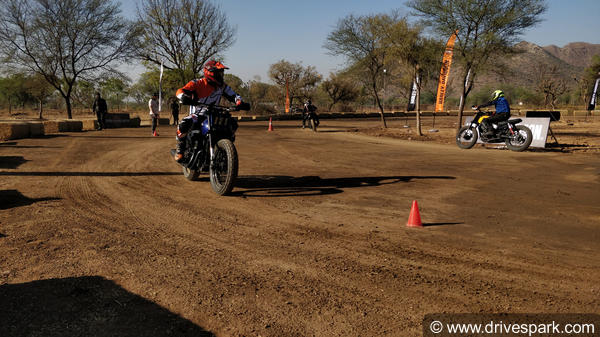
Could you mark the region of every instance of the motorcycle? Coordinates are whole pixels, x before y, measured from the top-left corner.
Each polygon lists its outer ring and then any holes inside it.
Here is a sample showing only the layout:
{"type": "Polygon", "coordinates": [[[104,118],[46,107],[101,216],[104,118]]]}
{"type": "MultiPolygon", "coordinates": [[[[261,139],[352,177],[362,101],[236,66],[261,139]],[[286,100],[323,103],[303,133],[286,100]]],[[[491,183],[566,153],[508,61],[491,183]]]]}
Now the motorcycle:
{"type": "Polygon", "coordinates": [[[310,128],[315,132],[317,132],[317,128],[319,125],[320,124],[315,112],[308,112],[308,114],[306,118],[307,119],[309,128],[310,128]]]}
{"type": "Polygon", "coordinates": [[[459,147],[465,149],[473,148],[479,137],[483,143],[505,143],[508,149],[519,152],[527,149],[530,145],[533,139],[532,131],[526,126],[517,124],[523,121],[520,119],[510,119],[506,121],[499,122],[498,124],[492,124],[493,130],[493,136],[485,136],[481,126],[484,119],[490,117],[490,113],[482,111],[477,107],[473,106],[472,109],[478,111],[473,119],[469,124],[460,128],[456,136],[456,142],[459,147]]]}
{"type": "MultiPolygon", "coordinates": [[[[197,108],[195,114],[197,118],[203,119],[201,123],[194,123],[194,127],[187,133],[187,145],[183,154],[183,158],[179,163],[182,167],[183,174],[186,179],[192,181],[196,180],[201,173],[209,173],[211,188],[219,195],[226,195],[232,191],[238,172],[238,160],[237,151],[234,145],[236,131],[238,127],[236,119],[231,116],[230,111],[249,110],[249,104],[243,102],[242,106],[233,108],[223,106],[199,104],[195,106],[206,108],[201,110],[197,108]]],[[[171,154],[175,155],[175,149],[171,149],[171,154]]]]}

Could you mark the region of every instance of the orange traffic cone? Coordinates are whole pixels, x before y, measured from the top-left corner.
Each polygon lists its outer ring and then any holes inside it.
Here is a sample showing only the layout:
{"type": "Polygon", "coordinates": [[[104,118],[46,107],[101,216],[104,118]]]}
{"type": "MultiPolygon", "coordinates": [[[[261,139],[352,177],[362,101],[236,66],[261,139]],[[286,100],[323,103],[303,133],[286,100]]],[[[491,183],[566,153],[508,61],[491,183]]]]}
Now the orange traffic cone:
{"type": "Polygon", "coordinates": [[[272,121],[272,117],[270,117],[268,129],[268,131],[273,131],[272,121]]]}
{"type": "Polygon", "coordinates": [[[412,204],[412,205],[409,217],[407,224],[407,227],[423,227],[421,220],[420,214],[417,201],[415,199],[412,204]]]}

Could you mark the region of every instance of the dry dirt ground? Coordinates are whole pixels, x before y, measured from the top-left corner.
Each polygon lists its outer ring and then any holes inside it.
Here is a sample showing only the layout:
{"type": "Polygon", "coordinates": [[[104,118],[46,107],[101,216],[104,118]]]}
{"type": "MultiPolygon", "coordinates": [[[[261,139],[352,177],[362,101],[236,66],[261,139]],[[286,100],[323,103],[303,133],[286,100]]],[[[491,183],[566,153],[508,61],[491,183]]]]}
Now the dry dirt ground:
{"type": "MultiPolygon", "coordinates": [[[[364,135],[382,133],[376,120],[323,120],[320,133],[299,129],[297,121],[276,122],[270,133],[265,122],[242,123],[236,138],[241,170],[232,196],[220,197],[213,193],[205,175],[197,182],[186,181],[168,153],[174,144],[174,127],[161,126],[160,137],[152,138],[148,127],[61,134],[39,138],[0,142],[0,336],[318,336],[419,336],[424,314],[446,312],[471,313],[600,313],[600,158],[597,122],[562,122],[556,126],[557,139],[571,147],[518,153],[480,147],[465,151],[454,146],[451,127],[433,135],[424,130],[433,141],[426,142],[364,135]],[[424,228],[406,228],[412,200],[418,200],[424,228]]],[[[389,120],[398,137],[408,138],[403,119],[389,120]]]]}

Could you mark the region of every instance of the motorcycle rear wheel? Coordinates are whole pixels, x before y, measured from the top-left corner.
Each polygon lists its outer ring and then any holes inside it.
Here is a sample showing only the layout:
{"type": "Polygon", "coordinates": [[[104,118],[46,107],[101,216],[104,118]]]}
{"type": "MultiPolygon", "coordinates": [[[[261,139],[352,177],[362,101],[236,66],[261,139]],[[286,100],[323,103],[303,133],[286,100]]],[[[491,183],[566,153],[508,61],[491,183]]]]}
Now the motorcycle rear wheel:
{"type": "Polygon", "coordinates": [[[468,126],[462,126],[459,130],[456,136],[456,142],[458,146],[463,149],[469,149],[473,147],[476,143],[478,139],[478,133],[476,129],[473,129],[468,126]]]}
{"type": "Polygon", "coordinates": [[[509,138],[508,137],[505,141],[507,148],[513,151],[520,152],[526,150],[530,145],[533,139],[532,131],[527,127],[523,125],[516,125],[515,128],[515,134],[509,138]]]}
{"type": "Polygon", "coordinates": [[[215,146],[215,157],[210,169],[210,180],[212,189],[219,195],[226,195],[232,191],[238,172],[238,158],[236,149],[233,143],[228,139],[220,139],[215,146]]]}

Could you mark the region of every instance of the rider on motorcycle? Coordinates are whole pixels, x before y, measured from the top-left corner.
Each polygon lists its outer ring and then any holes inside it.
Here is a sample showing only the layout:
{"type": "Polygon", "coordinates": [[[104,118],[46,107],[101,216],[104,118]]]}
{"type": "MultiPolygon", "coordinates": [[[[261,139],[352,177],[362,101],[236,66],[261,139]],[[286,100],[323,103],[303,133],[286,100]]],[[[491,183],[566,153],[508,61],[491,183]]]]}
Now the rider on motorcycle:
{"type": "Polygon", "coordinates": [[[311,117],[315,119],[315,124],[318,125],[319,124],[318,117],[316,113],[317,107],[313,105],[311,99],[308,99],[305,103],[303,109],[303,110],[302,128],[305,128],[306,121],[310,119],[311,117]]]}
{"type": "Polygon", "coordinates": [[[504,95],[503,91],[499,90],[495,90],[492,95],[492,99],[490,102],[474,107],[477,109],[493,105],[495,105],[496,111],[492,116],[483,120],[481,125],[483,130],[483,135],[487,137],[495,135],[494,129],[492,125],[493,123],[497,123],[508,120],[510,117],[510,108],[509,104],[504,95]]]}
{"type": "Polygon", "coordinates": [[[189,130],[197,123],[201,123],[204,118],[198,118],[205,111],[206,107],[197,107],[194,105],[203,104],[213,105],[220,102],[222,96],[239,106],[243,104],[241,96],[235,93],[231,87],[224,83],[224,69],[230,69],[220,62],[213,60],[209,60],[204,67],[204,77],[200,79],[196,79],[189,82],[183,87],[177,90],[176,95],[180,102],[185,105],[190,105],[190,115],[182,119],[178,126],[176,139],[177,139],[176,153],[174,159],[179,162],[183,159],[183,154],[186,147],[186,136],[189,130]]]}

